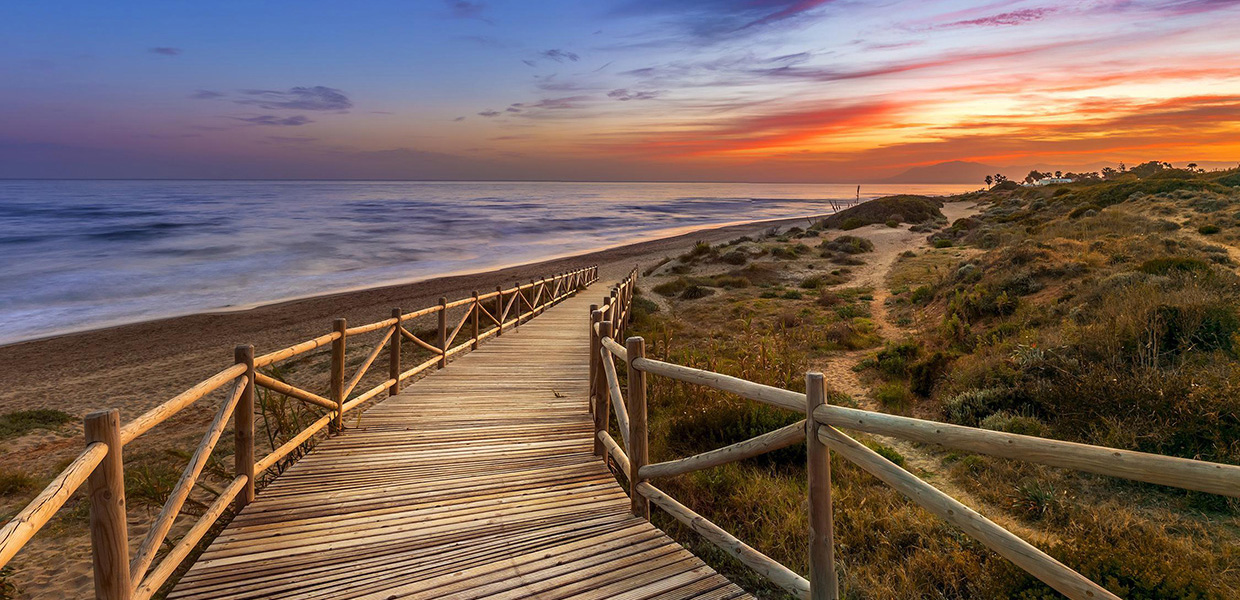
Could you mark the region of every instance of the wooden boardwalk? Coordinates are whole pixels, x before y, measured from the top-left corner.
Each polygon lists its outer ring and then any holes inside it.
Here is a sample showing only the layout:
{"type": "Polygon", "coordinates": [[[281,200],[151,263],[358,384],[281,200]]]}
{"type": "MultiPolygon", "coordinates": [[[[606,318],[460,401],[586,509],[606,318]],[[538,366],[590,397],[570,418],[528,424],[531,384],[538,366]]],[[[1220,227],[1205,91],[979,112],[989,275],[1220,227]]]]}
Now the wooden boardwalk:
{"type": "Polygon", "coordinates": [[[726,599],[750,597],[646,521],[630,514],[628,497],[592,449],[592,426],[587,403],[588,291],[549,309],[516,331],[508,331],[365,412],[358,421],[349,415],[346,433],[324,441],[269,486],[234,519],[178,583],[169,599],[249,598],[493,598],[726,599]]]}

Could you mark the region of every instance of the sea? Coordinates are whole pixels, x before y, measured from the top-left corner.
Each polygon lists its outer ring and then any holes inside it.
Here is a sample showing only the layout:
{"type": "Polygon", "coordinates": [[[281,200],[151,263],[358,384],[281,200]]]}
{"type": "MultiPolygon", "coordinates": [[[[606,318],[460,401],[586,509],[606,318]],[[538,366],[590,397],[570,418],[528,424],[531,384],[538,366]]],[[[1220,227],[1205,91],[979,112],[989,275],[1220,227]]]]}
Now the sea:
{"type": "MultiPolygon", "coordinates": [[[[306,181],[33,180],[0,180],[0,345],[83,330],[208,311],[232,310],[309,296],[500,268],[731,224],[831,213],[831,201],[849,201],[857,196],[857,185],[817,184],[306,181]]],[[[967,191],[976,185],[862,184],[861,200],[898,193],[941,195],[967,191]]]]}

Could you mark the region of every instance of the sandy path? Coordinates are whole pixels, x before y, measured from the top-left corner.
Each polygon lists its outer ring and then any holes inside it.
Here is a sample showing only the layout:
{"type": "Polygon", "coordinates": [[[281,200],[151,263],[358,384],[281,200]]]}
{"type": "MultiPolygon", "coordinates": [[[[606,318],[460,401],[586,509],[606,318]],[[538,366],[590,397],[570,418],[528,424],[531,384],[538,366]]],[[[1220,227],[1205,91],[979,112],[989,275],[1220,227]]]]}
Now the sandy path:
{"type": "MultiPolygon", "coordinates": [[[[881,337],[887,341],[895,341],[915,334],[915,330],[897,325],[891,319],[885,303],[892,296],[886,282],[889,273],[901,253],[908,250],[920,253],[930,248],[927,234],[910,232],[907,225],[893,229],[880,224],[855,230],[849,233],[865,237],[874,243],[874,253],[865,255],[866,265],[855,267],[853,279],[839,287],[867,287],[872,289],[871,316],[881,337]]],[[[871,389],[862,382],[854,367],[864,359],[874,354],[874,349],[845,352],[829,358],[818,367],[824,373],[829,388],[847,394],[863,409],[881,411],[881,407],[871,396],[871,389]]],[[[875,436],[901,453],[906,459],[906,468],[928,480],[958,499],[975,506],[979,503],[962,489],[952,484],[942,471],[942,453],[901,439],[875,436]]],[[[979,213],[976,206],[963,203],[947,203],[942,210],[950,222],[979,213]]]]}
{"type": "MultiPolygon", "coordinates": [[[[873,290],[871,306],[872,318],[884,340],[893,341],[915,335],[917,330],[900,326],[891,321],[885,302],[892,295],[885,281],[900,253],[910,249],[919,254],[930,248],[927,234],[909,232],[907,227],[893,228],[877,225],[849,232],[871,240],[875,246],[874,253],[866,255],[866,265],[854,268],[854,278],[838,287],[869,287],[873,290]]],[[[1036,544],[1047,544],[1051,538],[1046,532],[1035,530],[1007,515],[997,507],[990,506],[951,480],[943,461],[948,452],[935,447],[918,444],[897,438],[871,435],[904,456],[906,469],[957,500],[981,512],[1003,527],[1036,544]]],[[[861,360],[874,354],[874,348],[842,353],[827,359],[817,367],[824,373],[829,389],[850,395],[862,409],[883,412],[880,406],[871,396],[871,391],[853,369],[861,360]]],[[[978,206],[965,203],[947,203],[942,212],[951,221],[980,213],[978,206]]]]}

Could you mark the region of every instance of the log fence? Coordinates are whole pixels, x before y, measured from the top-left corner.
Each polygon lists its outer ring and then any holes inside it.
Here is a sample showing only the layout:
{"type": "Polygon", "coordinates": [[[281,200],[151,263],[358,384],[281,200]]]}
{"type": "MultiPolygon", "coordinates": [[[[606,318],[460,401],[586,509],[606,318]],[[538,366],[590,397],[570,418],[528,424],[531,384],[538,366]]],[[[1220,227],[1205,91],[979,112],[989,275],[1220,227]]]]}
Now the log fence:
{"type": "MultiPolygon", "coordinates": [[[[648,520],[652,504],[786,592],[803,599],[826,600],[841,597],[835,565],[830,453],[835,452],[1071,599],[1111,599],[1116,595],[840,431],[851,430],[959,450],[1240,498],[1240,467],[993,431],[831,405],[822,374],[807,373],[805,394],[734,377],[648,358],[642,337],[627,337],[638,275],[635,269],[589,310],[589,404],[594,426],[594,452],[627,480],[632,513],[648,520]],[[652,482],[764,454],[806,441],[809,515],[809,573],[804,577],[752,547],[660,490],[652,482]],[[647,380],[651,375],[699,385],[805,415],[804,420],[756,437],[696,455],[651,463],[648,456],[647,380]],[[613,413],[620,440],[609,434],[613,413]]],[[[596,266],[448,302],[446,298],[429,307],[410,312],[395,308],[388,319],[354,327],[338,318],[328,334],[256,357],[250,345],[234,348],[234,364],[122,426],[118,410],[97,411],[85,417],[85,448],[33,501],[0,528],[0,568],[7,564],[83,485],[87,485],[96,599],[143,600],[155,596],[221,518],[255,500],[257,481],[286,466],[314,437],[344,431],[343,416],[382,394],[395,395],[409,379],[428,370],[445,368],[450,357],[476,348],[486,339],[516,328],[599,279],[596,266]],[[125,496],[123,450],[126,445],[204,397],[221,390],[222,401],[166,501],[131,556],[125,496]],[[315,413],[316,419],[259,459],[255,454],[255,396],[259,388],[294,399],[315,413]],[[234,473],[176,543],[167,540],[230,423],[234,442],[234,473]],[[281,361],[329,352],[328,390],[317,393],[284,381],[270,369],[281,361]],[[370,387],[362,383],[387,348],[387,377],[370,387]],[[430,333],[413,327],[422,318],[436,321],[430,333]],[[349,348],[363,355],[347,375],[349,348]],[[404,366],[402,350],[414,350],[416,364],[404,366]],[[354,341],[364,335],[372,336],[368,344],[354,341]]]]}
{"type": "Polygon", "coordinates": [[[429,369],[446,367],[451,356],[476,348],[482,341],[529,320],[598,280],[598,267],[588,267],[483,294],[476,293],[449,303],[445,297],[434,306],[407,313],[395,307],[389,319],[349,328],[345,319],[335,319],[331,333],[255,358],[252,345],[241,345],[234,348],[234,364],[122,426],[118,409],[93,412],[85,417],[85,448],[40,494],[0,528],[0,568],[4,567],[43,528],[83,484],[87,484],[95,594],[97,600],[144,600],[154,597],[229,508],[239,511],[256,497],[256,480],[269,470],[288,463],[286,459],[328,427],[330,435],[344,431],[343,416],[386,391],[390,396],[398,393],[403,382],[429,369]],[[162,508],[131,557],[125,497],[123,451],[126,445],[201,399],[232,384],[162,508]],[[255,388],[263,388],[321,410],[319,418],[263,457],[255,459],[255,388]],[[214,451],[231,422],[234,441],[234,475],[175,544],[166,541],[214,451]],[[330,376],[327,397],[257,370],[330,346],[330,376]],[[378,333],[370,350],[347,379],[347,350],[355,336],[378,333]],[[371,388],[355,393],[386,347],[389,355],[387,378],[371,388]],[[438,323],[435,343],[428,342],[406,328],[414,319],[435,315],[438,323]],[[432,357],[402,371],[402,342],[408,340],[432,357]],[[449,311],[464,308],[463,315],[449,320],[449,311]],[[453,346],[464,330],[469,338],[453,346]]]}
{"type": "Polygon", "coordinates": [[[648,518],[651,503],[784,591],[806,600],[835,600],[841,596],[834,555],[830,452],[835,452],[1072,600],[1115,599],[1119,597],[839,430],[847,429],[977,453],[1226,496],[1240,497],[1240,466],[1215,463],[987,430],[832,405],[827,402],[826,383],[821,373],[806,373],[806,394],[765,385],[727,375],[646,358],[642,337],[624,338],[637,276],[636,270],[614,288],[601,306],[592,307],[590,356],[591,406],[594,413],[595,454],[610,462],[627,479],[633,514],[648,518]],[[655,487],[650,481],[726,464],[804,442],[807,446],[809,574],[806,578],[766,556],[655,487]],[[647,457],[646,379],[650,374],[695,384],[806,415],[801,422],[728,446],[692,456],[650,464],[647,457]],[[623,438],[621,446],[608,432],[613,410],[623,438]],[[622,390],[614,359],[625,362],[627,390],[622,390]]]}

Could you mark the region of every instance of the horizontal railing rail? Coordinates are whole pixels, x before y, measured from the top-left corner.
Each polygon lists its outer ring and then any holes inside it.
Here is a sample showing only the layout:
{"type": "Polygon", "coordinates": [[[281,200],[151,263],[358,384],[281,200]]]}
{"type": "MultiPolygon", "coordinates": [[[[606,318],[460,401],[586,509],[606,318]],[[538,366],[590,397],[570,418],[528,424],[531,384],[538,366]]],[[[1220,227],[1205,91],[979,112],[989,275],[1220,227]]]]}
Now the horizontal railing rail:
{"type": "Polygon", "coordinates": [[[88,485],[95,595],[100,600],[144,600],[155,595],[230,507],[239,510],[255,499],[257,479],[265,472],[288,462],[288,458],[326,429],[335,434],[343,430],[343,416],[383,393],[398,394],[404,381],[432,368],[445,368],[450,357],[477,347],[481,341],[515,328],[598,280],[598,267],[592,266],[521,284],[449,302],[442,297],[436,305],[407,313],[396,307],[388,319],[349,328],[345,319],[335,319],[331,333],[256,357],[250,345],[236,346],[233,364],[122,426],[118,409],[90,413],[85,420],[85,448],[38,496],[0,528],[0,567],[4,567],[42,529],[84,483],[88,485]],[[123,447],[206,396],[231,384],[230,389],[156,518],[130,558],[124,483],[123,447]],[[318,418],[271,450],[265,457],[255,460],[255,389],[264,388],[321,411],[318,418]],[[170,549],[159,555],[230,421],[234,431],[234,476],[170,549]],[[330,347],[330,389],[325,396],[258,370],[330,347]],[[365,357],[346,380],[346,353],[351,339],[366,334],[377,335],[365,357]],[[402,339],[432,354],[432,358],[402,371],[402,339]],[[386,348],[388,352],[388,378],[364,390],[357,391],[386,348]],[[433,343],[405,327],[415,319],[435,315],[438,323],[433,343]],[[450,319],[449,311],[464,308],[463,314],[450,319]]]}
{"type": "Polygon", "coordinates": [[[805,394],[718,373],[646,358],[643,338],[633,336],[620,345],[626,323],[608,318],[628,319],[636,282],[636,271],[614,288],[602,306],[591,307],[591,407],[594,414],[596,454],[612,463],[627,479],[634,515],[649,517],[647,502],[651,502],[725,552],[795,597],[818,600],[839,598],[839,588],[835,573],[829,450],[868,472],[1067,597],[1084,600],[1118,596],[840,431],[847,429],[948,448],[1226,496],[1240,497],[1240,466],[1181,458],[974,428],[828,404],[823,374],[807,373],[805,394]],[[651,479],[670,477],[737,461],[794,445],[806,441],[810,515],[810,572],[807,580],[749,546],[649,483],[651,479]],[[649,464],[647,455],[646,376],[655,375],[702,386],[807,415],[805,420],[725,447],[682,458],[649,464]],[[609,435],[609,411],[614,411],[623,439],[623,448],[609,435]],[[626,363],[627,389],[622,391],[614,361],[616,357],[626,363]]]}

